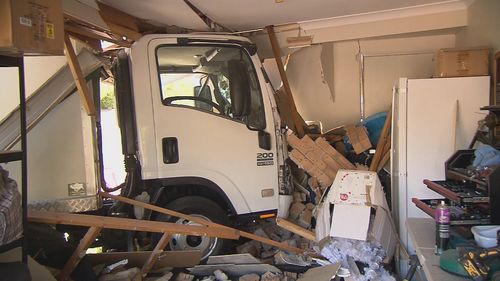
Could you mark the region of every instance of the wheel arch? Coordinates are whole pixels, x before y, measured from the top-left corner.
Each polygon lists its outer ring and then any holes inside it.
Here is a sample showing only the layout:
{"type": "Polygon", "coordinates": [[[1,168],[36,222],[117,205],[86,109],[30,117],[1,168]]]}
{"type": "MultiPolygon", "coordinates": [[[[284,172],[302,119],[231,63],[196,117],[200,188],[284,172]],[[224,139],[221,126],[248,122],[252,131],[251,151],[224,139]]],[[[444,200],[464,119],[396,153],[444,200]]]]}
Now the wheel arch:
{"type": "MultiPolygon", "coordinates": [[[[197,177],[178,177],[176,178],[172,178],[149,180],[146,181],[146,185],[150,188],[151,204],[162,207],[177,199],[188,196],[199,196],[209,199],[220,206],[229,216],[237,215],[237,212],[231,201],[225,192],[216,184],[208,179],[197,177]]],[[[152,212],[147,213],[147,219],[151,219],[152,212]]]]}

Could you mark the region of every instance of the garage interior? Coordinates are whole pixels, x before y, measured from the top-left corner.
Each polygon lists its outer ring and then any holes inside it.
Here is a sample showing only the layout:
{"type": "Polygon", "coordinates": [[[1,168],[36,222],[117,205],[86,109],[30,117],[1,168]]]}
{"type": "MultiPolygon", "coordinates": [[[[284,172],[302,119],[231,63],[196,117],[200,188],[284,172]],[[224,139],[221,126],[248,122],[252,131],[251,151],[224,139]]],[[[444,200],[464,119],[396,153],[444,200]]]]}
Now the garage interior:
{"type": "Polygon", "coordinates": [[[499,149],[500,65],[500,0],[311,0],[212,1],[192,0],[0,0],[0,165],[0,280],[101,280],[217,281],[442,280],[500,280],[500,153],[499,149]]]}

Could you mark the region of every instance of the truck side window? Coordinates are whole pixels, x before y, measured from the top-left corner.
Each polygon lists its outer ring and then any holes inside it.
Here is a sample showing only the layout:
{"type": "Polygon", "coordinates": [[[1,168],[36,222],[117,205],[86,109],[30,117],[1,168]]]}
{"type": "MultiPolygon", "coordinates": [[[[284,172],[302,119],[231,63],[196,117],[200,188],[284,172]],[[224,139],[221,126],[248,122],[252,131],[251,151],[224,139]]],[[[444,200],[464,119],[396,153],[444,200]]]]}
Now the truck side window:
{"type": "Polygon", "coordinates": [[[186,46],[164,45],[158,47],[156,53],[160,84],[162,103],[166,106],[183,106],[241,121],[245,118],[250,126],[260,128],[265,127],[265,116],[261,91],[253,64],[247,52],[239,46],[224,46],[215,44],[209,45],[197,45],[186,46]],[[228,61],[236,59],[242,61],[246,67],[250,89],[250,113],[247,117],[233,117],[230,88],[231,82],[228,77],[228,61]]]}

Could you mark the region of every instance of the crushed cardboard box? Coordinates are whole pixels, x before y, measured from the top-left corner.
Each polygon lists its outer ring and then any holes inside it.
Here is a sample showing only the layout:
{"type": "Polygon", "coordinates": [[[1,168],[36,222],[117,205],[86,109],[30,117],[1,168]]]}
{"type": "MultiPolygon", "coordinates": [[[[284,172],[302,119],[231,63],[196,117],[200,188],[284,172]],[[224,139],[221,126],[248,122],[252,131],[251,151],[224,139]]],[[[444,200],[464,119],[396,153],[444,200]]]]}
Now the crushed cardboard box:
{"type": "Polygon", "coordinates": [[[371,148],[373,146],[372,145],[369,139],[367,130],[365,126],[361,124],[357,126],[353,125],[348,125],[344,127],[344,128],[349,139],[350,144],[351,143],[356,154],[359,154],[371,148]]]}
{"type": "Polygon", "coordinates": [[[382,186],[376,172],[353,170],[339,170],[327,196],[318,211],[318,217],[316,231],[316,237],[318,241],[328,237],[336,237],[360,240],[369,240],[378,242],[382,246],[386,253],[388,262],[391,259],[394,253],[397,241],[397,234],[395,228],[383,190],[382,186]],[[333,204],[333,214],[330,214],[330,208],[333,204]],[[376,215],[371,216],[373,210],[376,215]]]}
{"type": "Polygon", "coordinates": [[[313,141],[308,135],[300,139],[292,132],[288,130],[287,142],[293,149],[289,154],[290,159],[295,162],[298,166],[306,171],[317,180],[322,187],[327,187],[331,185],[334,179],[336,174],[339,169],[355,169],[355,166],[351,163],[341,154],[336,150],[324,139],[320,137],[313,141]]]}

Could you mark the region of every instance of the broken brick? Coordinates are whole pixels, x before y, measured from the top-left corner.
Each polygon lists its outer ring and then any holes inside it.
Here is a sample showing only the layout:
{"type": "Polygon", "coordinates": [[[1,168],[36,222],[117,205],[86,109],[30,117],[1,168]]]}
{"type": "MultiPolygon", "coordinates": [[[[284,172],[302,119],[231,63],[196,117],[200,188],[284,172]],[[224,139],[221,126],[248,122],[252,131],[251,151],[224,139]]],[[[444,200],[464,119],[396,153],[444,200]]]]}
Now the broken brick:
{"type": "Polygon", "coordinates": [[[289,215],[288,217],[292,220],[296,220],[300,217],[299,216],[306,207],[305,205],[299,202],[293,202],[289,210],[289,215]]]}
{"type": "Polygon", "coordinates": [[[301,202],[302,200],[301,192],[293,192],[293,201],[296,202],[301,202]]]}
{"type": "Polygon", "coordinates": [[[307,228],[309,228],[311,223],[312,215],[312,211],[309,209],[305,209],[299,216],[297,223],[302,227],[307,228]]]}
{"type": "Polygon", "coordinates": [[[280,277],[278,275],[268,271],[262,275],[261,276],[261,281],[280,281],[280,277]]]}
{"type": "MultiPolygon", "coordinates": [[[[262,228],[259,228],[254,231],[254,234],[265,238],[270,239],[268,235],[266,233],[262,228]]],[[[267,244],[261,244],[263,249],[266,251],[270,250],[272,247],[271,245],[267,244]]]]}
{"type": "Polygon", "coordinates": [[[237,253],[242,254],[247,253],[255,257],[261,256],[260,255],[260,250],[261,246],[259,242],[255,241],[250,241],[236,247],[236,249],[237,253]]]}

